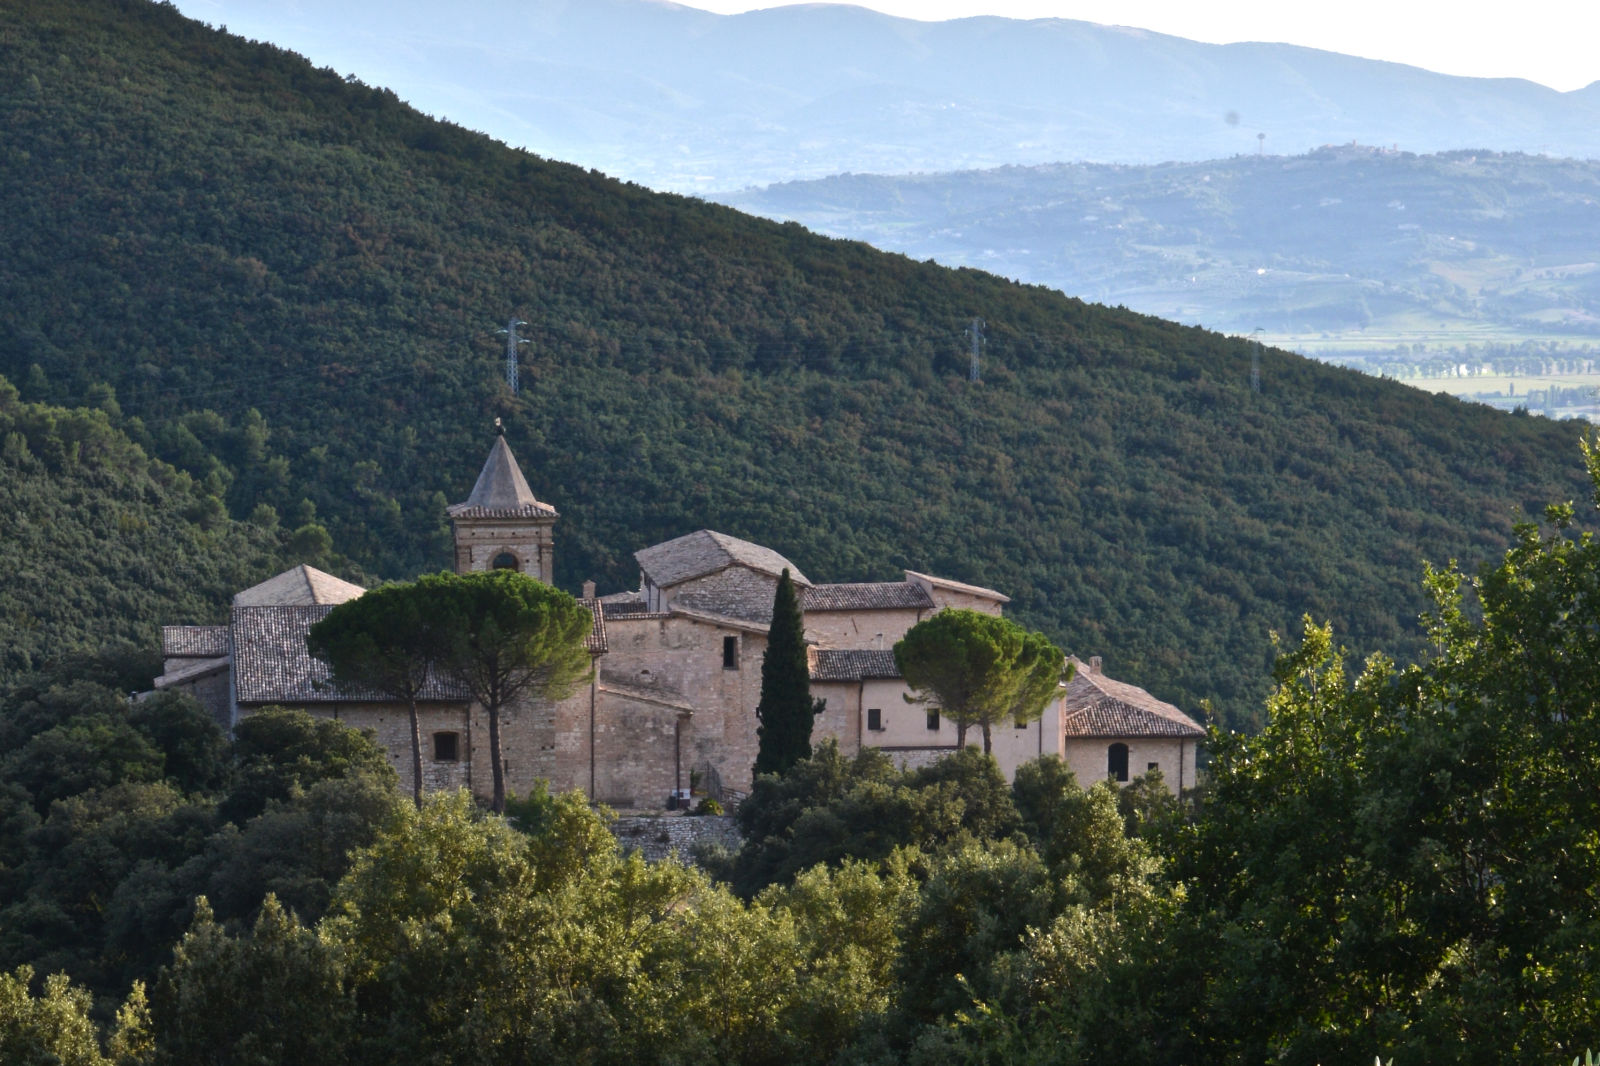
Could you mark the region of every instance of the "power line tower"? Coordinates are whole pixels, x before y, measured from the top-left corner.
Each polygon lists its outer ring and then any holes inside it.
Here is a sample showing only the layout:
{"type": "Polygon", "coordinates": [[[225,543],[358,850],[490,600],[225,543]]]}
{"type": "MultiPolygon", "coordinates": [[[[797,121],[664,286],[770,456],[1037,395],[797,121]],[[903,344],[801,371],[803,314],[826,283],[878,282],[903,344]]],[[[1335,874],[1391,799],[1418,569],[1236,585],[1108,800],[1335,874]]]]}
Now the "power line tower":
{"type": "Polygon", "coordinates": [[[1259,326],[1253,331],[1252,336],[1254,342],[1251,352],[1251,369],[1250,380],[1252,391],[1259,394],[1260,390],[1260,355],[1262,347],[1260,335],[1263,331],[1259,326]]]}
{"type": "Polygon", "coordinates": [[[969,373],[969,381],[974,382],[980,381],[980,368],[979,363],[981,347],[985,340],[983,334],[986,324],[982,318],[974,317],[965,331],[969,336],[971,344],[971,357],[969,373]]]}
{"type": "Polygon", "coordinates": [[[512,316],[505,328],[495,331],[506,336],[505,375],[508,386],[513,395],[517,395],[519,390],[518,373],[518,345],[528,343],[528,339],[518,337],[516,328],[529,324],[512,316]]]}

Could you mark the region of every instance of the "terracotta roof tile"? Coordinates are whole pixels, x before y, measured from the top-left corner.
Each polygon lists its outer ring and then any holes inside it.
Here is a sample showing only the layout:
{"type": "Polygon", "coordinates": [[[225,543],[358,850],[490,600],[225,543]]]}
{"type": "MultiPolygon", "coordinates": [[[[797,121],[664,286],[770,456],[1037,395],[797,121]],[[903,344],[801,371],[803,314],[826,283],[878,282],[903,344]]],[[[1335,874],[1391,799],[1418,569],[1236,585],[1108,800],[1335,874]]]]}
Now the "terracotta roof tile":
{"type": "Polygon", "coordinates": [[[890,582],[815,585],[800,590],[800,602],[804,612],[883,609],[931,609],[935,605],[925,588],[911,582],[890,582]]]}
{"type": "Polygon", "coordinates": [[[229,630],[227,626],[162,626],[162,655],[167,658],[211,658],[228,655],[229,650],[229,630]]]}
{"type": "Polygon", "coordinates": [[[668,606],[671,611],[736,619],[765,628],[771,623],[772,594],[764,590],[754,594],[748,590],[730,589],[689,593],[677,595],[668,606]]]}
{"type": "Polygon", "coordinates": [[[772,549],[710,530],[700,530],[635,552],[635,557],[642,571],[657,588],[666,588],[737,565],[778,577],[785,568],[790,571],[791,579],[798,585],[804,586],[812,584],[793,563],[772,549]]]}
{"type": "Polygon", "coordinates": [[[984,587],[908,570],[906,572],[908,581],[926,582],[930,586],[993,600],[1000,603],[1010,603],[1010,598],[995,590],[984,587]]]}
{"type": "Polygon", "coordinates": [[[810,648],[808,652],[811,680],[815,682],[830,681],[857,681],[869,679],[897,679],[901,677],[891,650],[864,649],[822,649],[810,648]]]}
{"type": "MultiPolygon", "coordinates": [[[[387,702],[389,698],[379,691],[362,686],[336,685],[330,682],[327,664],[310,656],[304,640],[309,629],[331,611],[332,605],[286,605],[278,606],[236,606],[233,613],[235,682],[239,703],[387,702]]],[[[431,679],[422,697],[430,702],[464,702],[469,698],[463,690],[439,679],[431,679]]]]}
{"type": "Polygon", "coordinates": [[[591,612],[593,619],[592,629],[586,639],[586,647],[592,655],[604,654],[608,649],[608,643],[606,631],[606,610],[599,600],[591,598],[580,598],[578,602],[591,612]]]}
{"type": "Polygon", "coordinates": [[[1074,678],[1066,687],[1064,706],[1063,727],[1065,735],[1083,737],[1204,736],[1205,730],[1177,707],[1157,699],[1144,690],[1090,671],[1086,664],[1072,657],[1076,669],[1074,678]]]}

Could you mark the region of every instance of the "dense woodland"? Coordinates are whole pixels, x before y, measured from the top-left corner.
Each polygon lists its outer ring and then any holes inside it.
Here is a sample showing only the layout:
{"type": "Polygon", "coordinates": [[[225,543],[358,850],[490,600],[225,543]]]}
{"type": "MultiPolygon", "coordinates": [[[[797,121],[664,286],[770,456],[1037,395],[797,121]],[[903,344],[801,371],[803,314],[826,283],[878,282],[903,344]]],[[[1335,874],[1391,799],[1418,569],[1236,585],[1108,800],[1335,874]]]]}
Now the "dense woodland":
{"type": "Polygon", "coordinates": [[[1574,427],[1496,413],[1268,351],[1259,395],[1249,389],[1249,349],[1224,338],[629,188],[426,119],[378,91],[136,0],[21,1],[0,27],[0,477],[8,502],[0,598],[0,1061],[76,1063],[972,1062],[1107,1063],[1562,1062],[1598,1039],[1599,738],[1600,548],[1559,503],[1540,527],[1512,523],[1547,503],[1589,495],[1574,427]],[[914,772],[825,748],[758,786],[740,811],[744,848],[701,856],[709,873],[629,858],[580,796],[517,796],[501,818],[449,794],[414,809],[372,740],[295,712],[258,713],[229,737],[184,697],[125,698],[150,684],[159,622],[219,620],[228,592],[302,558],[356,577],[408,577],[447,561],[443,504],[467,493],[499,415],[535,487],[561,509],[558,581],[631,584],[630,549],[705,525],[773,545],[820,579],[886,578],[904,564],[1004,588],[1020,620],[1188,708],[1206,698],[1257,734],[1212,733],[1209,790],[1175,803],[1157,782],[1083,790],[1052,760],[1025,767],[1011,787],[978,751],[914,772]],[[520,397],[499,382],[496,326],[513,312],[532,322],[520,397]],[[974,313],[990,323],[982,384],[967,383],[960,330],[974,313]]]}
{"type": "MultiPolygon", "coordinates": [[[[240,722],[231,740],[187,697],[165,694],[130,704],[121,694],[142,666],[127,652],[81,658],[13,687],[0,712],[0,1061],[100,1066],[421,1062],[441,1066],[550,1063],[1234,1064],[1567,1062],[1600,1032],[1600,981],[1594,970],[1600,876],[1600,541],[1572,532],[1572,507],[1520,528],[1502,562],[1471,579],[1451,569],[1427,574],[1429,655],[1409,668],[1374,654],[1354,678],[1330,630],[1311,622],[1277,661],[1266,729],[1254,736],[1212,730],[1210,780],[1203,793],[1173,798],[1158,777],[1082,789],[1054,755],[1022,766],[1009,787],[992,758],[971,747],[927,767],[902,772],[874,748],[846,760],[832,743],[757,784],[738,812],[744,846],[700,854],[704,871],[627,855],[582,794],[512,796],[503,816],[480,809],[463,790],[411,804],[372,738],[295,710],[265,709],[240,722]]],[[[1589,455],[1599,501],[1600,456],[1589,455]]]]}
{"type": "MultiPolygon", "coordinates": [[[[892,579],[905,566],[986,584],[1012,595],[1011,613],[1078,655],[1103,654],[1109,671],[1196,712],[1208,698],[1228,722],[1257,721],[1272,657],[1270,633],[1295,631],[1302,613],[1332,620],[1354,645],[1418,654],[1421,563],[1490,559],[1528,508],[1581,494],[1573,427],[1489,411],[1269,351],[1253,393],[1246,344],[970,271],[951,271],[635,187],[528,154],[414,113],[393,96],[138,0],[20,0],[0,25],[0,369],[29,404],[101,411],[107,427],[187,476],[215,528],[182,535],[256,538],[160,597],[133,544],[96,538],[97,488],[55,528],[79,543],[73,579],[40,559],[44,543],[7,537],[0,621],[11,673],[118,631],[153,644],[158,623],[219,621],[228,587],[305,557],[354,577],[407,578],[448,563],[442,505],[465,497],[499,415],[535,490],[559,508],[557,582],[570,589],[589,576],[610,592],[636,582],[633,549],[704,526],[776,547],[816,580],[892,579]],[[501,382],[499,325],[513,313],[529,321],[518,397],[501,382]],[[968,383],[964,328],[974,314],[988,321],[982,383],[968,383]],[[65,608],[95,582],[121,591],[65,608]]],[[[109,491],[123,475],[22,468],[6,455],[5,490],[69,497],[86,477],[109,491]]]]}

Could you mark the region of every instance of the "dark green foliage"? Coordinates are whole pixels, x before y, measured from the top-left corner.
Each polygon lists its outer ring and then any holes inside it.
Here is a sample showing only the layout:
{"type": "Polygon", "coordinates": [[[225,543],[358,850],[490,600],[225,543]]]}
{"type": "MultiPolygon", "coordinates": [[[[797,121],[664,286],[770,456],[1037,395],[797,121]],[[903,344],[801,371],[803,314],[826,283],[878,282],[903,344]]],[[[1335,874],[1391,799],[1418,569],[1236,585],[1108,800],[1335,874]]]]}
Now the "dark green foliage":
{"type": "Polygon", "coordinates": [[[423,783],[421,744],[417,702],[430,678],[435,676],[448,647],[448,637],[439,629],[439,616],[428,592],[421,584],[386,585],[336,606],[306,634],[310,654],[329,663],[332,680],[374,689],[408,706],[413,798],[416,806],[421,807],[423,783]]]}
{"type": "Polygon", "coordinates": [[[219,621],[230,593],[271,573],[284,557],[276,537],[218,516],[200,518],[208,486],[152,456],[129,437],[139,428],[113,412],[19,402],[15,388],[0,378],[0,543],[4,544],[5,575],[0,584],[0,681],[31,679],[41,687],[86,680],[129,692],[147,690],[159,669],[159,623],[219,621]]]}
{"type": "Polygon", "coordinates": [[[980,726],[985,754],[991,751],[991,727],[1008,721],[1023,725],[1037,718],[1069,672],[1064,670],[1063,655],[1042,633],[1032,633],[1007,618],[967,609],[946,609],[912,627],[894,647],[896,664],[915,697],[924,701],[957,724],[959,748],[965,748],[967,727],[980,726]]]}
{"type": "Polygon", "coordinates": [[[0,735],[15,745],[0,762],[0,971],[26,963],[43,972],[65,971],[99,995],[121,997],[131,979],[153,975],[191,920],[195,895],[209,894],[226,921],[250,921],[269,890],[310,920],[321,915],[353,852],[391,819],[397,798],[386,756],[371,741],[333,722],[313,720],[302,712],[266,712],[241,724],[241,743],[229,746],[210,717],[186,697],[166,693],[131,705],[116,691],[82,680],[71,685],[25,686],[0,703],[0,735]],[[229,812],[238,824],[228,824],[218,810],[229,812]]]}
{"type": "Polygon", "coordinates": [[[197,1066],[201,1063],[232,1062],[276,1066],[348,1062],[355,1020],[354,1003],[345,988],[338,948],[323,941],[269,895],[249,935],[234,937],[218,924],[203,900],[193,924],[176,948],[173,962],[151,990],[150,1008],[157,1066],[197,1066]]]}
{"type": "Polygon", "coordinates": [[[784,568],[775,591],[771,625],[762,662],[761,693],[757,708],[759,748],[753,771],[755,775],[784,773],[797,762],[811,757],[811,736],[814,720],[823,706],[810,696],[809,668],[802,615],[790,572],[784,568]]]}
{"type": "Polygon", "coordinates": [[[919,905],[904,929],[900,962],[900,1010],[907,1018],[931,1022],[969,1008],[975,998],[988,1001],[998,990],[988,971],[997,956],[1017,950],[1027,930],[1045,928],[1061,909],[1062,888],[1032,848],[1014,841],[996,841],[962,848],[934,861],[919,895],[919,905]]]}
{"type": "Polygon", "coordinates": [[[240,720],[234,730],[233,754],[236,765],[234,782],[220,808],[221,816],[238,824],[263,812],[272,801],[286,799],[322,780],[369,775],[391,785],[396,777],[385,752],[369,738],[332,720],[315,717],[299,710],[269,706],[240,720]]]}
{"type": "Polygon", "coordinates": [[[185,792],[210,792],[222,786],[229,772],[228,740],[222,729],[209,714],[190,697],[172,692],[157,692],[130,706],[126,713],[128,723],[147,737],[163,755],[163,775],[185,792]]]}
{"type": "Polygon", "coordinates": [[[441,638],[438,648],[439,671],[462,686],[484,708],[489,724],[489,749],[493,782],[491,806],[497,813],[505,811],[506,797],[500,727],[501,716],[520,699],[559,700],[593,675],[593,663],[585,642],[595,623],[589,611],[568,594],[513,570],[494,570],[461,574],[446,572],[421,577],[410,593],[427,611],[441,638]]]}
{"type": "Polygon", "coordinates": [[[123,781],[154,782],[163,777],[163,757],[159,749],[121,716],[87,715],[39,733],[5,758],[0,774],[29,790],[41,815],[56,800],[123,781]]]}
{"type": "MultiPolygon", "coordinates": [[[[1280,660],[1267,730],[1258,737],[1213,734],[1212,786],[1195,825],[1180,838],[1177,869],[1190,893],[1172,938],[1188,947],[1154,980],[1176,992],[1168,1008],[1190,1018],[1201,1061],[1334,1062],[1375,1047],[1392,1049],[1397,1061],[1482,1063],[1571,1057],[1600,1022],[1594,968],[1583,947],[1600,933],[1592,889],[1599,880],[1595,775],[1600,769],[1600,676],[1595,669],[1600,629],[1600,542],[1571,532],[1571,507],[1551,507],[1547,529],[1524,525],[1502,563],[1469,580],[1455,570],[1430,573],[1432,656],[1406,669],[1375,655],[1352,683],[1330,629],[1307,622],[1304,641],[1280,660]]],[[[1589,452],[1590,471],[1600,492],[1600,462],[1589,452]]]]}
{"type": "Polygon", "coordinates": [[[314,783],[287,801],[273,803],[266,812],[245,822],[236,833],[226,828],[207,841],[207,848],[178,871],[185,905],[197,894],[207,895],[217,916],[226,921],[249,919],[259,905],[264,892],[270,892],[308,923],[321,917],[329,905],[331,890],[348,868],[351,855],[392,822],[399,799],[391,776],[352,770],[314,783]]]}
{"type": "Polygon", "coordinates": [[[730,881],[742,895],[751,896],[767,885],[790,882],[797,873],[819,863],[836,864],[850,859],[882,861],[902,846],[934,850],[960,839],[999,839],[1021,827],[1008,787],[993,759],[971,748],[912,772],[897,770],[884,754],[869,748],[847,761],[829,739],[808,759],[796,763],[784,777],[760,777],[738,814],[746,840],[732,866],[730,881]]]}
{"type": "Polygon", "coordinates": [[[189,479],[150,487],[169,507],[122,506],[149,530],[52,543],[85,476],[64,465],[72,434],[26,432],[2,513],[31,523],[0,538],[12,552],[59,551],[50,567],[8,564],[10,652],[37,662],[96,626],[151,644],[159,621],[218,621],[231,592],[273,571],[253,564],[280,534],[230,523],[269,505],[305,552],[337,550],[379,576],[404,579],[448,563],[442,504],[468,494],[486,421],[504,415],[535,489],[561,511],[556,583],[632,587],[632,549],[704,526],[780,546],[818,580],[883,580],[906,565],[996,587],[1014,598],[1009,613],[1078,654],[1104,653],[1108,671],[1191,710],[1208,696],[1230,722],[1258,716],[1273,651],[1267,639],[1308,612],[1332,619],[1352,641],[1412,657],[1421,649],[1415,576],[1421,559],[1479,561],[1498,551],[1526,502],[1574,497],[1582,486],[1561,464],[1578,430],[1536,418],[1512,418],[1268,350],[1260,395],[1249,390],[1250,345],[968,271],[951,271],[642,189],[506,148],[409,111],[389,92],[350,82],[278,49],[242,42],[145,2],[22,0],[0,52],[0,245],[0,368],[34,402],[78,405],[109,383],[128,435],[189,479]],[[532,322],[521,395],[504,391],[491,326],[511,312],[532,322]],[[960,329],[977,312],[990,323],[982,385],[967,383],[960,329]],[[211,552],[205,538],[240,538],[238,550],[211,552]]]}

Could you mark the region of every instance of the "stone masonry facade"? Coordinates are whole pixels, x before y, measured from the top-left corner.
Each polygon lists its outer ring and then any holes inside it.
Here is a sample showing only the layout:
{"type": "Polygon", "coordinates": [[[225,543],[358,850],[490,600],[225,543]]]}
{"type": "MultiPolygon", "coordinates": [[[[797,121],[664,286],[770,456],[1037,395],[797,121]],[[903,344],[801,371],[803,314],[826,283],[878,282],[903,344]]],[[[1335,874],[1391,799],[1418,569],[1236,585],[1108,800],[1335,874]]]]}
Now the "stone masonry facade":
{"type": "MultiPolygon", "coordinates": [[[[588,585],[581,601],[595,618],[588,645],[595,667],[591,681],[561,701],[529,701],[503,715],[501,733],[507,788],[523,794],[542,780],[558,791],[576,789],[617,809],[658,809],[687,800],[692,780],[713,797],[748,793],[759,740],[755,715],[774,591],[783,570],[795,581],[804,614],[815,697],[826,701],[813,738],[833,737],[846,754],[876,746],[903,765],[921,765],[955,750],[958,731],[933,708],[910,701],[891,649],[917,622],[953,606],[1000,614],[1008,598],[994,590],[908,570],[901,581],[819,585],[771,548],[704,529],[638,551],[639,589],[596,598],[588,585]]],[[[327,611],[365,590],[308,567],[297,567],[236,595],[230,626],[168,626],[163,633],[166,670],[156,687],[191,692],[225,725],[268,705],[296,706],[370,731],[388,752],[405,790],[413,785],[408,709],[328,682],[326,665],[309,657],[303,635],[327,611]]],[[[1106,777],[1124,781],[1157,765],[1171,786],[1193,785],[1195,748],[1204,731],[1182,712],[1134,687],[1103,677],[1094,658],[1083,664],[1040,719],[1022,728],[1006,725],[993,729],[994,753],[1008,776],[1024,761],[1052,752],[1066,759],[1085,785],[1106,777]]],[[[556,510],[535,498],[503,437],[498,436],[468,500],[449,508],[459,572],[509,567],[549,582],[553,574],[556,510]]],[[[486,798],[492,787],[486,712],[441,682],[420,703],[424,789],[465,788],[486,798]]]]}

